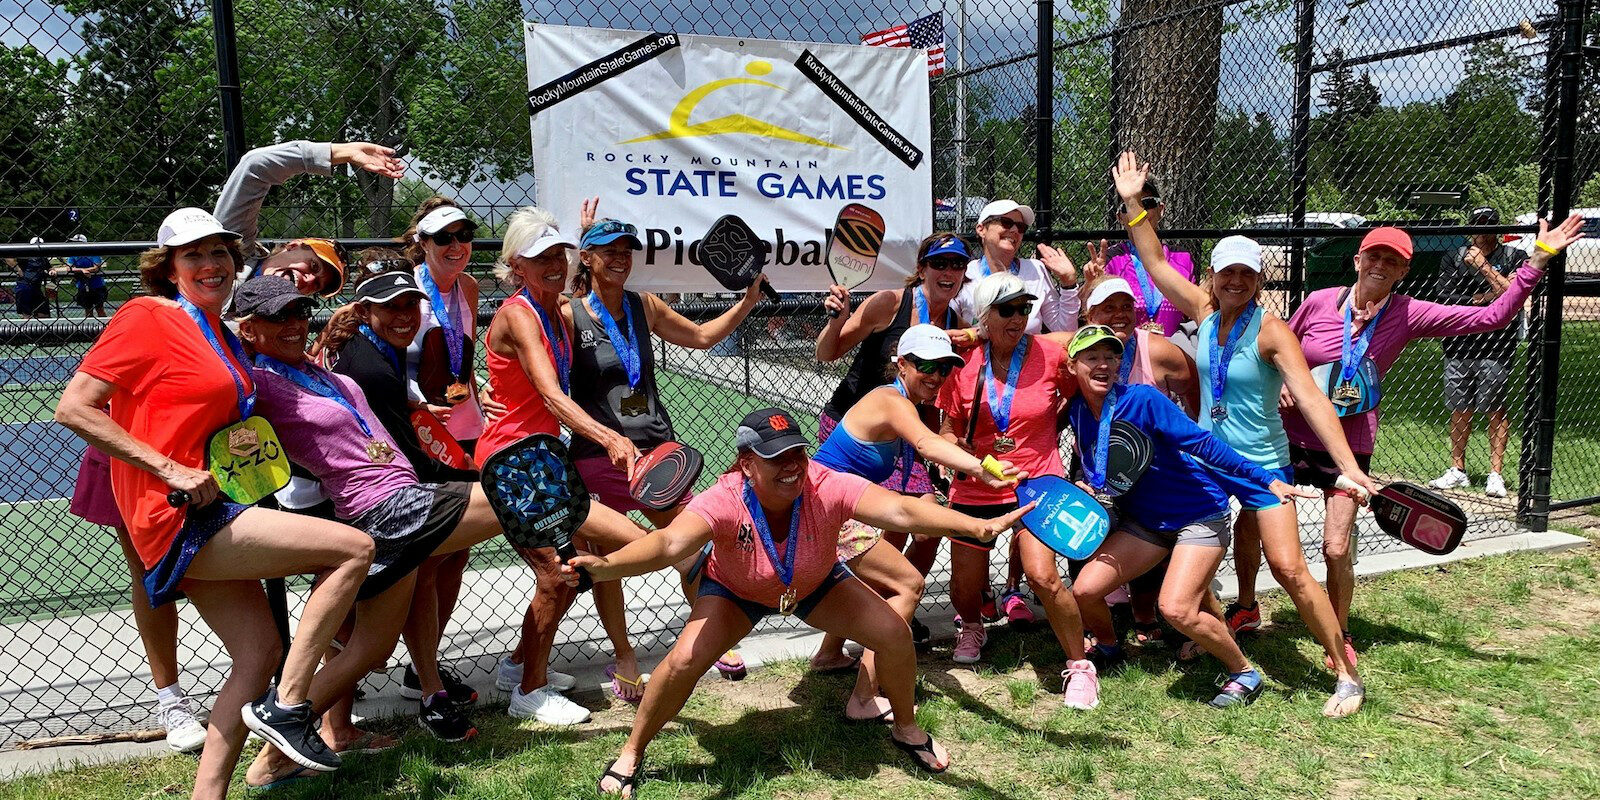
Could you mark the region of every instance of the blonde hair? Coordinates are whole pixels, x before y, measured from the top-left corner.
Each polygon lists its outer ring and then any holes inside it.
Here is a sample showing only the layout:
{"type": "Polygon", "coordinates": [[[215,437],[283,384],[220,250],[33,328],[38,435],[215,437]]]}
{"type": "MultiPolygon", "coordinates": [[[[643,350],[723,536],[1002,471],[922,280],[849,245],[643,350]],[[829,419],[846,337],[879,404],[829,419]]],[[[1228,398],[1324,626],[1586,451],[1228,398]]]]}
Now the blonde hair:
{"type": "MultiPolygon", "coordinates": [[[[493,268],[494,277],[507,287],[518,288],[520,283],[510,262],[513,257],[546,233],[559,230],[555,216],[549,212],[536,206],[524,206],[511,214],[502,237],[502,248],[493,268]]],[[[567,262],[570,269],[575,257],[574,252],[567,252],[567,262]]]]}

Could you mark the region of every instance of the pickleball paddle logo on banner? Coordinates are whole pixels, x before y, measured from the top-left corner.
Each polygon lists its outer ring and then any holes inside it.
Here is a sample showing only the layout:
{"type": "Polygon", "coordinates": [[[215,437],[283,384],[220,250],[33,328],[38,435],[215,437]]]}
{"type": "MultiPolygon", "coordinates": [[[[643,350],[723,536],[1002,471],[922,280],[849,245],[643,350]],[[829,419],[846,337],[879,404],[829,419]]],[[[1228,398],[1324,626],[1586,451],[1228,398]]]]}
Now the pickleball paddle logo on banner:
{"type": "MultiPolygon", "coordinates": [[[[887,236],[866,289],[896,287],[915,269],[916,244],[929,232],[932,216],[928,79],[925,53],[916,50],[528,24],[526,41],[538,203],[575,227],[581,200],[600,195],[605,215],[638,223],[644,248],[635,257],[640,288],[661,291],[721,291],[704,269],[698,237],[725,215],[739,215],[767,246],[766,276],[779,290],[814,291],[831,284],[824,253],[840,206],[859,202],[881,211],[887,236]]],[[[869,251],[868,230],[842,233],[869,251]]]]}

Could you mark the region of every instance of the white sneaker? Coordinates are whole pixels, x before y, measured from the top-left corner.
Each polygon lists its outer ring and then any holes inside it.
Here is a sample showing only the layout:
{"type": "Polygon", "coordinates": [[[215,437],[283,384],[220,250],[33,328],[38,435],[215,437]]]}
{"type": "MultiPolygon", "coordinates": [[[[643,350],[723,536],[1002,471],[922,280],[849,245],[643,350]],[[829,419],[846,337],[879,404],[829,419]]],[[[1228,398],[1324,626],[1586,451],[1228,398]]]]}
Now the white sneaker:
{"type": "Polygon", "coordinates": [[[1507,496],[1507,489],[1503,478],[1501,474],[1497,472],[1491,472],[1487,475],[1485,487],[1485,494],[1490,497],[1499,498],[1503,498],[1507,496]]]}
{"type": "Polygon", "coordinates": [[[169,747],[176,752],[187,753],[201,749],[206,739],[206,728],[198,719],[187,697],[182,697],[171,703],[159,703],[156,713],[157,724],[166,730],[166,741],[169,747]]]}
{"type": "MultiPolygon", "coordinates": [[[[524,670],[522,664],[511,662],[508,657],[504,657],[497,663],[496,686],[499,690],[506,692],[514,691],[520,686],[524,670]]],[[[547,685],[559,692],[569,691],[576,686],[576,679],[572,675],[547,668],[547,685]]]]}
{"type": "Polygon", "coordinates": [[[1470,478],[1465,472],[1452,466],[1438,478],[1428,484],[1432,489],[1452,489],[1470,486],[1470,478]]]}
{"type": "Polygon", "coordinates": [[[564,726],[578,724],[590,720],[590,711],[568,699],[547,685],[526,694],[514,689],[508,709],[509,716],[519,719],[533,719],[547,724],[564,726]]]}

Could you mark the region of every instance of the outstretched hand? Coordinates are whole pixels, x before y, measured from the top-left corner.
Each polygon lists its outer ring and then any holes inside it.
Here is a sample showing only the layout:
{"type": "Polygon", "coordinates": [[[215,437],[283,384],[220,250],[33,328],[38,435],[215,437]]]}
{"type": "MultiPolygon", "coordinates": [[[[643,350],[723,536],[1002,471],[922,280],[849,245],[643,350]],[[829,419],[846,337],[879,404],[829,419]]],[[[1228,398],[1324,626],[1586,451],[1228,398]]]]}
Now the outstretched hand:
{"type": "Polygon", "coordinates": [[[601,575],[610,567],[607,560],[603,557],[588,554],[580,551],[579,555],[575,556],[560,567],[560,579],[570,587],[576,587],[580,579],[578,569],[583,569],[595,582],[610,579],[601,575]]]}
{"type": "Polygon", "coordinates": [[[1089,259],[1084,266],[1083,274],[1084,282],[1086,286],[1101,278],[1106,272],[1110,254],[1109,242],[1105,239],[1101,239],[1098,248],[1092,241],[1084,243],[1089,254],[1089,259]]]}
{"type": "Polygon", "coordinates": [[[403,178],[405,171],[404,162],[397,157],[394,149],[369,142],[352,142],[333,145],[333,163],[349,163],[369,172],[396,180],[403,178]]]}
{"type": "Polygon", "coordinates": [[[1123,152],[1112,169],[1112,177],[1119,196],[1132,207],[1141,196],[1150,171],[1149,165],[1140,163],[1135,152],[1129,149],[1123,152]]]}
{"type": "Polygon", "coordinates": [[[987,520],[974,520],[978,523],[970,533],[971,537],[983,541],[992,540],[1002,533],[1012,529],[1022,518],[1026,514],[1034,509],[1038,504],[1037,499],[1001,517],[987,520]]]}
{"type": "Polygon", "coordinates": [[[1282,503],[1292,503],[1296,498],[1315,499],[1321,496],[1315,493],[1302,490],[1281,480],[1273,480],[1268,488],[1282,503]]]}
{"type": "Polygon", "coordinates": [[[1075,287],[1077,283],[1077,272],[1074,263],[1064,252],[1041,242],[1037,247],[1037,254],[1042,264],[1048,269],[1059,285],[1065,288],[1075,287]]]}
{"type": "Polygon", "coordinates": [[[1574,242],[1585,237],[1583,229],[1584,218],[1577,214],[1573,214],[1557,226],[1551,227],[1548,221],[1543,218],[1539,219],[1539,232],[1530,256],[1530,261],[1541,267],[1558,253],[1564,250],[1574,242]]]}

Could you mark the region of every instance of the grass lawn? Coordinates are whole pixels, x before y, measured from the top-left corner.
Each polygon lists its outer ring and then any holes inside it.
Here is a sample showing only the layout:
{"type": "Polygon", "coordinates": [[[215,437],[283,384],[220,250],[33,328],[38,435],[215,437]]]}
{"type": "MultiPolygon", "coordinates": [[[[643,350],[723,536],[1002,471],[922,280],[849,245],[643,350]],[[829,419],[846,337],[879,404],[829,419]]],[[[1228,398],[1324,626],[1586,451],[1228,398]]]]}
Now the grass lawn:
{"type": "MultiPolygon", "coordinates": [[[[1195,702],[1210,693],[1216,662],[1176,668],[1162,651],[1141,655],[1127,672],[1104,680],[1101,709],[1085,714],[1060,708],[1060,652],[1046,632],[996,632],[988,649],[988,665],[977,672],[951,665],[945,648],[923,658],[919,718],[950,748],[957,763],[943,777],[924,777],[887,744],[885,729],[845,724],[838,716],[849,678],[809,676],[799,661],[773,665],[735,685],[708,678],[680,717],[650,748],[643,796],[651,798],[1278,798],[1571,798],[1600,796],[1600,662],[1600,554],[1587,549],[1560,554],[1517,554],[1384,577],[1362,584],[1352,629],[1363,644],[1361,664],[1372,697],[1352,720],[1324,721],[1318,714],[1331,682],[1290,603],[1277,594],[1265,599],[1269,626],[1245,644],[1269,675],[1269,691],[1252,707],[1219,713],[1195,702]]],[[[383,755],[353,758],[344,770],[274,794],[287,798],[568,798],[592,796],[595,777],[624,738],[633,713],[590,695],[579,699],[602,706],[592,724],[566,730],[515,724],[494,707],[475,714],[482,735],[466,746],[435,743],[404,719],[389,726],[406,736],[403,746],[383,755]]],[[[0,798],[146,798],[185,795],[194,762],[175,755],[0,783],[0,798]]]]}

